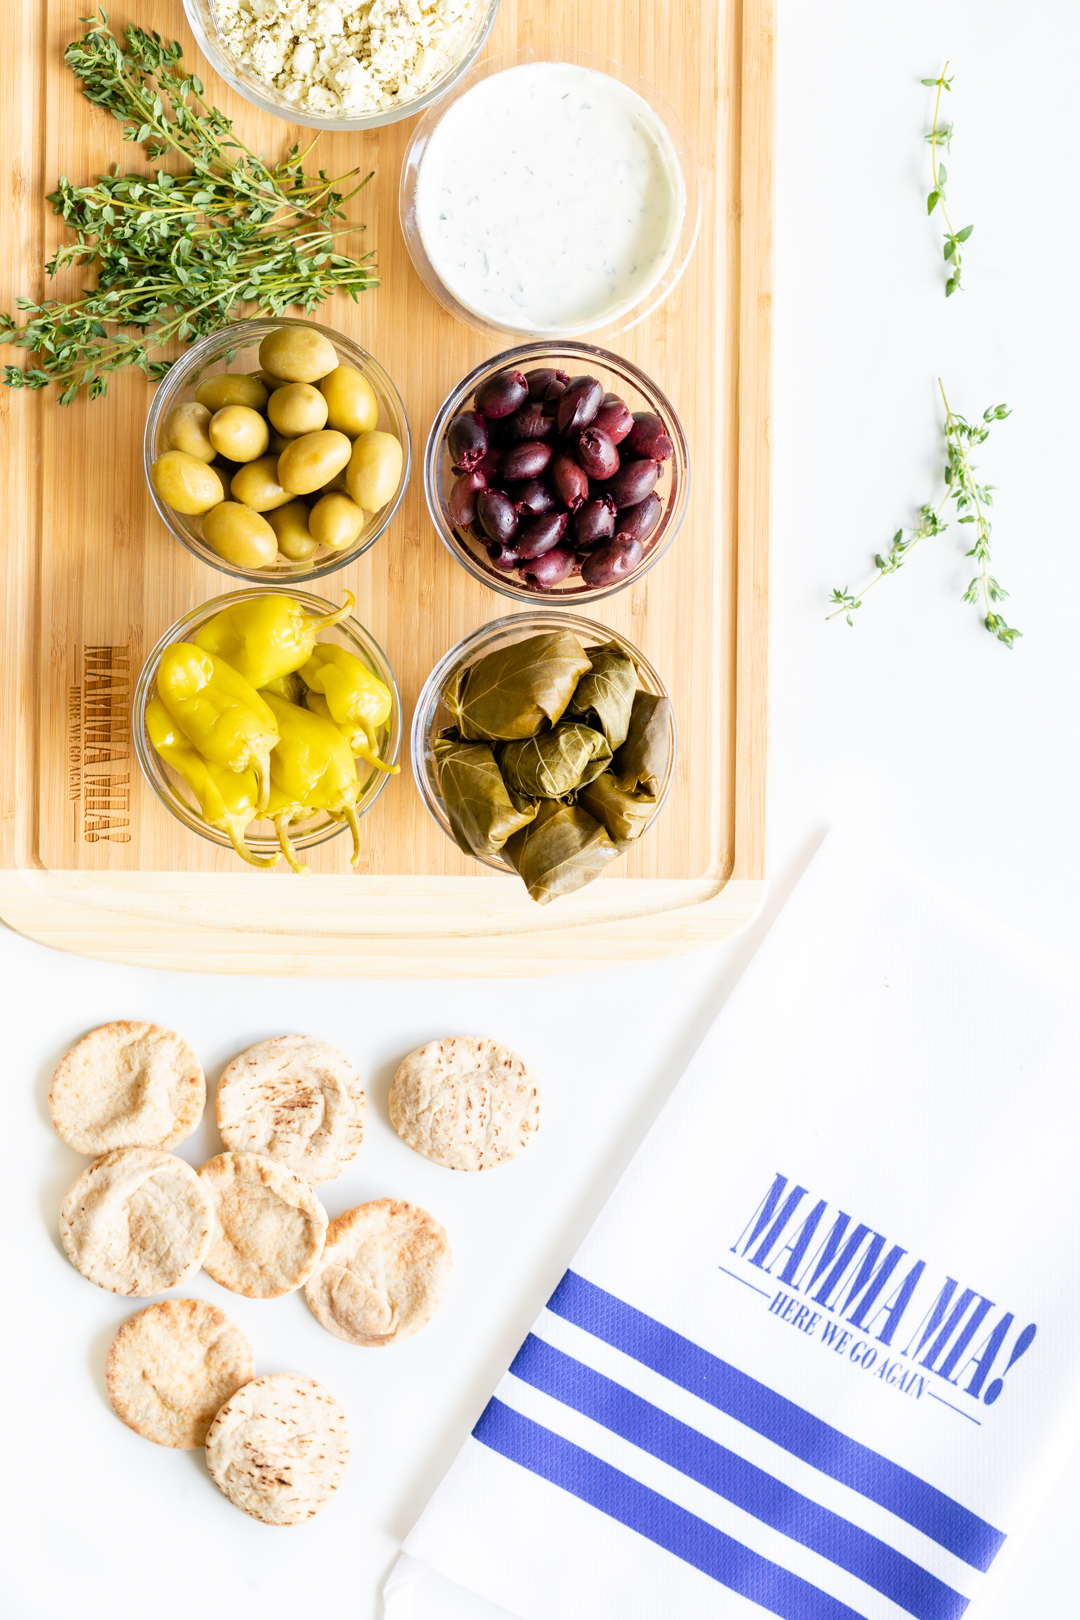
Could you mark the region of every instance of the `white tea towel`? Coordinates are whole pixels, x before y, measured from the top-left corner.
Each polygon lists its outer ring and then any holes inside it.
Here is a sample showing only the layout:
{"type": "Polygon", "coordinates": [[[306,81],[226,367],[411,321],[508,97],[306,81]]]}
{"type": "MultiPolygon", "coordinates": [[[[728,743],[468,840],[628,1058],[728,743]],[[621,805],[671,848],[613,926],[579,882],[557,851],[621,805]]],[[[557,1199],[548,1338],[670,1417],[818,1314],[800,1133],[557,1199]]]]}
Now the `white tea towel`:
{"type": "Polygon", "coordinates": [[[418,1524],[387,1587],[387,1620],[407,1620],[409,1578],[421,1564],[526,1620],[716,1620],[767,1613],[793,1620],[955,1620],[980,1593],[1003,1542],[1016,1529],[1048,1453],[1070,1439],[1080,1400],[1079,984],[1073,972],[981,914],[851,840],[827,839],[551,1298],[418,1524]]]}

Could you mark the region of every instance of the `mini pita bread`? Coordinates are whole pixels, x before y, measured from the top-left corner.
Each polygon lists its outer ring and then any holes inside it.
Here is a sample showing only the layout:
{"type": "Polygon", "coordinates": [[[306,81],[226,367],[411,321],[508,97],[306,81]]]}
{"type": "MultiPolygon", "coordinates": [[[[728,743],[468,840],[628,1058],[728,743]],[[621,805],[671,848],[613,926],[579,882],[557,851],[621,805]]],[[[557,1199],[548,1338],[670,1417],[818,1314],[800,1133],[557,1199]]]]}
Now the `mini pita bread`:
{"type": "Polygon", "coordinates": [[[199,1299],[171,1299],[151,1306],[124,1321],[111,1344],[106,1361],[106,1380],[109,1398],[117,1417],[139,1435],[159,1445],[184,1449],[201,1447],[218,1409],[242,1386],[254,1377],[254,1357],[245,1335],[220,1309],[199,1299]]]}
{"type": "Polygon", "coordinates": [[[406,1144],[433,1162],[458,1170],[483,1170],[515,1158],[527,1147],[542,1123],[542,1095],[538,1080],[520,1056],[488,1039],[458,1036],[432,1042],[408,1055],[399,1066],[390,1089],[389,1108],[392,1125],[406,1144]]]}
{"type": "Polygon", "coordinates": [[[256,1154],[225,1152],[203,1164],[198,1175],[211,1198],[215,1221],[213,1244],[204,1261],[205,1269],[218,1284],[251,1299],[273,1298],[292,1292],[307,1281],[321,1258],[328,1222],[327,1214],[309,1184],[273,1160],[256,1154]]]}
{"type": "Polygon", "coordinates": [[[213,1236],[213,1210],[208,1192],[192,1168],[181,1159],[157,1149],[136,1147],[117,1149],[96,1160],[74,1182],[63,1199],[60,1220],[60,1238],[72,1264],[92,1282],[117,1294],[147,1297],[185,1283],[205,1261],[213,1236]]]}
{"type": "Polygon", "coordinates": [[[306,1285],[306,1296],[314,1314],[326,1329],[345,1342],[368,1347],[382,1347],[413,1335],[431,1319],[448,1287],[452,1256],[446,1233],[429,1213],[407,1202],[384,1198],[346,1211],[330,1223],[319,1269],[306,1285]]]}
{"type": "Polygon", "coordinates": [[[116,1149],[133,1146],[170,1149],[191,1134],[202,1115],[205,1102],[205,1080],[201,1066],[191,1047],[176,1033],[152,1023],[116,1021],[90,1031],[63,1057],[52,1078],[48,1104],[55,1128],[66,1143],[79,1152],[96,1156],[116,1149]]]}
{"type": "Polygon", "coordinates": [[[356,1155],[363,1138],[367,1102],[358,1073],[339,1050],[324,1041],[300,1035],[284,1035],[256,1044],[231,1062],[223,1074],[216,1093],[217,1124],[227,1149],[261,1154],[283,1164],[315,1186],[335,1178],[356,1155]]]}
{"type": "Polygon", "coordinates": [[[323,1508],[342,1481],[349,1455],[349,1442],[344,1413],[334,1397],[318,1382],[282,1373],[255,1378],[224,1403],[206,1435],[206,1460],[212,1479],[232,1503],[253,1517],[269,1525],[290,1526],[304,1522],[323,1508]]]}

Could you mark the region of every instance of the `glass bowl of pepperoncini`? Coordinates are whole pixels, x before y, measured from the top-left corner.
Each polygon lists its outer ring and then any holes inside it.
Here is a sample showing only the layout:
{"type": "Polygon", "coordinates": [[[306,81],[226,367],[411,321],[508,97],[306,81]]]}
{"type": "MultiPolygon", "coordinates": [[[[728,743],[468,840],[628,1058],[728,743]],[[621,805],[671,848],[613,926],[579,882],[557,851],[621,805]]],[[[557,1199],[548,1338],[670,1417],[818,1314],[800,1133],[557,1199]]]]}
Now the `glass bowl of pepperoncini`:
{"type": "Polygon", "coordinates": [[[361,861],[359,822],[398,767],[402,728],[400,699],[392,668],[378,643],[350,613],[356,602],[349,591],[340,604],[303,592],[261,589],[239,590],[207,601],[172,625],[152,649],[142,669],[134,694],[132,731],[143,774],[165,808],[194,833],[236,853],[249,866],[266,869],[282,864],[306,874],[302,852],[349,829],[354,867],[361,861]]]}

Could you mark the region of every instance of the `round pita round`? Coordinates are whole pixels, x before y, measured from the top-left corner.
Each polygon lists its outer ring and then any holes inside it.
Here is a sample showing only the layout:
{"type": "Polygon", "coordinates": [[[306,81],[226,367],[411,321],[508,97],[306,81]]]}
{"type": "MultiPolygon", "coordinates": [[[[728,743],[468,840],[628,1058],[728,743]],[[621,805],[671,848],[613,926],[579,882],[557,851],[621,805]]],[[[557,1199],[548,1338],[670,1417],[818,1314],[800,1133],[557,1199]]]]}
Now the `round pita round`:
{"type": "Polygon", "coordinates": [[[344,1412],[334,1398],[320,1383],[288,1374],[274,1374],[253,1379],[226,1401],[215,1417],[206,1438],[206,1460],[212,1479],[232,1503],[253,1517],[269,1525],[288,1526],[304,1522],[323,1508],[341,1483],[350,1451],[344,1412]]]}
{"type": "Polygon", "coordinates": [[[368,1347],[382,1347],[413,1335],[431,1319],[445,1294],[451,1271],[451,1251],[445,1231],[429,1213],[407,1202],[385,1198],[347,1210],[329,1224],[321,1265],[306,1285],[306,1297],[316,1317],[326,1329],[347,1343],[368,1347]]]}
{"type": "Polygon", "coordinates": [[[185,1283],[202,1265],[210,1248],[214,1228],[212,1203],[204,1185],[188,1163],[159,1149],[134,1147],[118,1149],[103,1156],[84,1170],[68,1190],[61,1207],[60,1234],[65,1251],[75,1267],[94,1284],[118,1294],[149,1297],[185,1283]]]}
{"type": "Polygon", "coordinates": [[[517,1157],[534,1137],[542,1122],[542,1095],[538,1080],[523,1060],[510,1050],[485,1038],[457,1036],[431,1042],[408,1055],[399,1067],[390,1088],[389,1107],[392,1124],[404,1142],[427,1159],[455,1170],[483,1170],[517,1157]]]}
{"type": "Polygon", "coordinates": [[[263,1299],[284,1295],[303,1285],[315,1270],[322,1253],[328,1221],[326,1212],[308,1183],[270,1158],[248,1153],[225,1152],[213,1158],[201,1167],[198,1176],[210,1196],[215,1219],[213,1242],[203,1264],[211,1277],[221,1285],[248,1298],[263,1299]]]}
{"type": "Polygon", "coordinates": [[[258,1043],[233,1060],[224,1071],[216,1093],[217,1124],[226,1147],[233,1151],[258,1153],[283,1164],[315,1186],[335,1178],[356,1155],[364,1135],[366,1101],[359,1074],[340,1051],[324,1041],[300,1035],[285,1035],[258,1043]]]}
{"type": "Polygon", "coordinates": [[[191,1298],[166,1300],[146,1308],[123,1323],[112,1342],[106,1360],[106,1380],[109,1399],[117,1416],[139,1435],[159,1445],[184,1449],[201,1447],[218,1409],[242,1386],[254,1377],[254,1358],[246,1336],[220,1309],[204,1301],[191,1298]]]}
{"type": "Polygon", "coordinates": [[[53,1124],[64,1141],[76,1151],[96,1156],[125,1146],[171,1148],[190,1135],[200,1120],[206,1100],[203,1069],[191,1047],[176,1033],[155,1024],[117,1020],[88,1032],[62,1059],[53,1076],[48,1100],[53,1124]]]}

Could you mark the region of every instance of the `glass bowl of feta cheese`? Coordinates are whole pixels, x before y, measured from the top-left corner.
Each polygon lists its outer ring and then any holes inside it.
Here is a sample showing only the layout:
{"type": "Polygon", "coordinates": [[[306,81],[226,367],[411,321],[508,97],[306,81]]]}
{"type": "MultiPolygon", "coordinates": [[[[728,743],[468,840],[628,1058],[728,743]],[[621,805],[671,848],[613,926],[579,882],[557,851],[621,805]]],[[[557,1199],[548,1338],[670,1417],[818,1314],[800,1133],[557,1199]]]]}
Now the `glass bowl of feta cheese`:
{"type": "Polygon", "coordinates": [[[326,131],[363,130],[389,124],[423,111],[455,85],[481,52],[498,12],[499,0],[183,0],[185,15],[200,50],[221,77],[256,108],[294,123],[326,131]]]}
{"type": "Polygon", "coordinates": [[[613,59],[561,46],[532,46],[476,63],[418,123],[403,160],[399,193],[399,216],[412,263],[427,287],[448,312],[485,334],[515,334],[522,338],[614,337],[650,315],[678,284],[696,247],[701,215],[698,166],[688,137],[665,98],[634,71],[613,59]]]}

